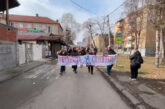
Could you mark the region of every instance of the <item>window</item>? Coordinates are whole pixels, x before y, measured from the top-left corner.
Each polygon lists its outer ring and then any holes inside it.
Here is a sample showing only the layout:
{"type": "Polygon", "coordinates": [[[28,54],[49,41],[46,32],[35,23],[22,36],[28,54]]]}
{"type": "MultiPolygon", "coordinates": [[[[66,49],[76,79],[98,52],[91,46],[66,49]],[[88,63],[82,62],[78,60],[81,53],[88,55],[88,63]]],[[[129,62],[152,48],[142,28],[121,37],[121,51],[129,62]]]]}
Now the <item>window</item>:
{"type": "Polygon", "coordinates": [[[23,28],[23,23],[19,23],[19,28],[23,28]]]}
{"type": "Polygon", "coordinates": [[[50,25],[48,29],[48,32],[52,33],[54,30],[54,26],[52,25],[50,25]]]}
{"type": "Polygon", "coordinates": [[[55,31],[54,30],[54,26],[52,24],[50,27],[51,32],[55,31]]]}
{"type": "Polygon", "coordinates": [[[32,27],[31,24],[27,24],[27,28],[31,28],[32,27]]]}
{"type": "Polygon", "coordinates": [[[42,30],[45,30],[46,29],[46,25],[42,25],[42,30]]]}
{"type": "Polygon", "coordinates": [[[37,24],[35,24],[35,28],[38,29],[39,29],[39,25],[37,24]]]}

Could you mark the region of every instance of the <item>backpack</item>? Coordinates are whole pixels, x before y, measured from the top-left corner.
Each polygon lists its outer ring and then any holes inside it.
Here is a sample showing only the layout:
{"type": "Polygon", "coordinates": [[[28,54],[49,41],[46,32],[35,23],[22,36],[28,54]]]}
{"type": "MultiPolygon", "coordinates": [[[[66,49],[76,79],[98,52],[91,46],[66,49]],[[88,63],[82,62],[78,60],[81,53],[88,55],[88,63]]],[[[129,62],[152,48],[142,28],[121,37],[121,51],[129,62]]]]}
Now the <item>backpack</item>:
{"type": "Polygon", "coordinates": [[[138,56],[137,58],[137,62],[140,64],[144,64],[142,63],[144,62],[142,56],[138,56]]]}

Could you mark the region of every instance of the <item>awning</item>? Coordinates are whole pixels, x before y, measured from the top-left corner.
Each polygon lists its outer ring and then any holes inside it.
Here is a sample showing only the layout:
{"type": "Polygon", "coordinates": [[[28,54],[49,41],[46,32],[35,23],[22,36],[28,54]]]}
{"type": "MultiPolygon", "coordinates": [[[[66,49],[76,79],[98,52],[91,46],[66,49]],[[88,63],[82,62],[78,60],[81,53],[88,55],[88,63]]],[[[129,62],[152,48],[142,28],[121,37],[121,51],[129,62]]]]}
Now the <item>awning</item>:
{"type": "Polygon", "coordinates": [[[38,35],[18,35],[18,40],[29,41],[34,41],[40,38],[40,36],[38,35]]]}
{"type": "MultiPolygon", "coordinates": [[[[20,5],[18,1],[16,0],[9,0],[9,9],[16,7],[20,5]]],[[[6,0],[0,0],[0,11],[5,11],[6,9],[6,0]]]]}
{"type": "Polygon", "coordinates": [[[18,35],[18,40],[27,41],[62,41],[61,37],[56,37],[48,36],[34,35],[18,35]]]}

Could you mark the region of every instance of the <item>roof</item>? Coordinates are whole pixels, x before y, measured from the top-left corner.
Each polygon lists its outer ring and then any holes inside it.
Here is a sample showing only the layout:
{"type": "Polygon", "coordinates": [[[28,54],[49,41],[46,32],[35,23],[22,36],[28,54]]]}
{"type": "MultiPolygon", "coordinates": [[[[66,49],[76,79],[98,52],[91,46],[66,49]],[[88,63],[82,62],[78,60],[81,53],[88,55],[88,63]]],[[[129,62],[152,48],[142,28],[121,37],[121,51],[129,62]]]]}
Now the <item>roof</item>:
{"type": "MultiPolygon", "coordinates": [[[[10,14],[9,16],[9,20],[15,22],[21,22],[34,23],[38,23],[53,24],[59,24],[59,22],[53,20],[47,17],[35,16],[30,16],[20,15],[16,15],[10,14]]],[[[1,13],[0,17],[3,17],[1,13]]]]}
{"type": "MultiPolygon", "coordinates": [[[[58,24],[63,31],[63,29],[61,25],[58,21],[55,21],[47,17],[35,16],[20,15],[16,15],[10,14],[9,17],[9,21],[18,22],[32,23],[36,23],[49,24],[58,24]]],[[[4,14],[0,14],[0,18],[5,18],[6,16],[4,14]]]]}
{"type": "MultiPolygon", "coordinates": [[[[20,5],[18,1],[16,0],[9,0],[9,9],[12,8],[16,7],[20,5]]],[[[0,11],[5,11],[6,9],[6,0],[0,0],[0,11]]]]}
{"type": "Polygon", "coordinates": [[[38,23],[43,23],[54,24],[59,23],[47,17],[34,16],[30,16],[16,15],[9,15],[9,19],[10,21],[21,22],[21,21],[24,22],[38,23]]]}

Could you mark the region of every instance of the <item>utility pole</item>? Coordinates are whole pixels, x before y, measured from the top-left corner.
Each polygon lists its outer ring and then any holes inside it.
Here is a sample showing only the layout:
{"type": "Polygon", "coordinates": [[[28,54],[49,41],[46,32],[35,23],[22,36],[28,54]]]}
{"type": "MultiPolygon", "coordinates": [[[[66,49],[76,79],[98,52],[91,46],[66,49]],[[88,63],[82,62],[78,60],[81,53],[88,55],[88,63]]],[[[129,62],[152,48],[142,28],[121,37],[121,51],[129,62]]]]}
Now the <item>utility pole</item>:
{"type": "Polygon", "coordinates": [[[107,17],[107,24],[109,32],[108,36],[109,38],[109,46],[111,46],[111,35],[110,26],[109,15],[107,17]]]}
{"type": "Polygon", "coordinates": [[[6,25],[10,26],[9,25],[9,14],[8,16],[9,12],[8,10],[9,8],[9,0],[6,0],[6,25]]]}

